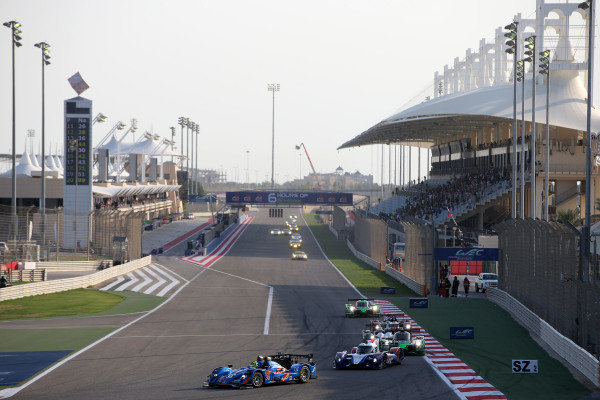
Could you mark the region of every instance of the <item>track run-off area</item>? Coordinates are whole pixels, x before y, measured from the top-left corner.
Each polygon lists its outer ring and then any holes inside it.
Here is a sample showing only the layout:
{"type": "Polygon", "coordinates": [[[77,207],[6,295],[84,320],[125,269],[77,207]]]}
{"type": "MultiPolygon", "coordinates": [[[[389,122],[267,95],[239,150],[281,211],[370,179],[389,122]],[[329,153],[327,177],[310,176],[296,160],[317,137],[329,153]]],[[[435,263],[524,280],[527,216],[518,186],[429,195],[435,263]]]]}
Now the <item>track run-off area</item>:
{"type": "MultiPolygon", "coordinates": [[[[357,295],[357,291],[326,258],[302,218],[297,221],[304,240],[302,249],[310,256],[306,262],[292,261],[287,237],[269,235],[271,228],[282,227],[285,218],[270,218],[265,210],[252,212],[227,234],[207,257],[183,257],[185,242],[175,246],[165,255],[156,257],[152,260],[178,279],[166,301],[152,311],[142,314],[93,344],[69,356],[17,388],[0,391],[3,396],[18,399],[202,399],[224,398],[362,399],[374,396],[387,399],[465,399],[480,392],[463,393],[426,357],[407,357],[401,365],[381,370],[335,370],[332,364],[336,352],[350,349],[361,341],[361,332],[368,321],[364,319],[348,319],[344,317],[344,303],[357,295]],[[259,389],[211,389],[202,387],[208,374],[216,367],[232,364],[235,368],[247,365],[258,356],[279,352],[314,353],[319,378],[306,384],[269,385],[259,389]]],[[[496,391],[494,397],[470,397],[474,399],[505,398],[496,391]]]]}

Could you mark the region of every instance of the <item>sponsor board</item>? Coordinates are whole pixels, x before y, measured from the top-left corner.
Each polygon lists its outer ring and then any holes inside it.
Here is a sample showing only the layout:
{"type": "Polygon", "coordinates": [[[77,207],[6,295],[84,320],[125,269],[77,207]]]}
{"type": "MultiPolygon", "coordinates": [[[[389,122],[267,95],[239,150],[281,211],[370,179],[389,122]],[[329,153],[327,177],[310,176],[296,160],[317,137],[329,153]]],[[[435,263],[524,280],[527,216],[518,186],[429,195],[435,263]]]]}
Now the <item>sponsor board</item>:
{"type": "Polygon", "coordinates": [[[396,288],[394,287],[380,287],[380,294],[395,294],[396,292],[396,288]]]}
{"type": "Polygon", "coordinates": [[[353,197],[352,193],[327,192],[290,192],[246,191],[238,191],[234,192],[226,192],[226,204],[265,204],[269,205],[286,204],[296,204],[300,205],[304,204],[321,205],[353,205],[353,197]]]}
{"type": "Polygon", "coordinates": [[[426,298],[410,298],[409,301],[409,307],[412,308],[428,308],[428,299],[426,298]]]}
{"type": "Polygon", "coordinates": [[[450,327],[450,339],[474,339],[474,327],[450,327]]]}
{"type": "Polygon", "coordinates": [[[498,248],[434,248],[434,258],[437,260],[449,260],[472,261],[498,261],[498,248]]]}

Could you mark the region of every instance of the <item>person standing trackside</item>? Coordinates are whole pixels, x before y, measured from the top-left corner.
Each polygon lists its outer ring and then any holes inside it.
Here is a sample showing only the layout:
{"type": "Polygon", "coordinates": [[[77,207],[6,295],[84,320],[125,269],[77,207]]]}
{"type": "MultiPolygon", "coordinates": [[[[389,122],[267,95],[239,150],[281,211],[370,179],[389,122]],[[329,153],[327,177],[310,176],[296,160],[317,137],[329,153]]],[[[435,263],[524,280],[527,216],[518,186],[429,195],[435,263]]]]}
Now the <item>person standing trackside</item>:
{"type": "Polygon", "coordinates": [[[445,297],[449,297],[450,293],[451,285],[450,281],[447,277],[445,280],[445,285],[444,283],[445,289],[445,297]]]}
{"type": "Polygon", "coordinates": [[[452,297],[457,297],[457,295],[459,284],[459,280],[458,282],[457,276],[454,276],[454,278],[452,284],[452,297]]]}
{"type": "Polygon", "coordinates": [[[465,297],[468,297],[468,293],[470,288],[470,280],[469,282],[468,277],[465,276],[464,281],[463,279],[463,284],[465,295],[465,297]]]}

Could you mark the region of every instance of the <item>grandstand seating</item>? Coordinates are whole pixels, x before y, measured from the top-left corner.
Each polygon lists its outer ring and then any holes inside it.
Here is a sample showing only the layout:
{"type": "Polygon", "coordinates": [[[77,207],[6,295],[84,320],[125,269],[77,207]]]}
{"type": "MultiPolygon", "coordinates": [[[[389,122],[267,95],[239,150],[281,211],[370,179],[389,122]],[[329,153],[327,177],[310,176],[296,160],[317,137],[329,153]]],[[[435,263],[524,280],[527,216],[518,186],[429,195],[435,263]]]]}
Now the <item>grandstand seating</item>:
{"type": "Polygon", "coordinates": [[[405,206],[407,198],[404,196],[393,196],[371,207],[369,211],[374,214],[378,214],[382,212],[388,214],[389,214],[400,208],[405,206]]]}

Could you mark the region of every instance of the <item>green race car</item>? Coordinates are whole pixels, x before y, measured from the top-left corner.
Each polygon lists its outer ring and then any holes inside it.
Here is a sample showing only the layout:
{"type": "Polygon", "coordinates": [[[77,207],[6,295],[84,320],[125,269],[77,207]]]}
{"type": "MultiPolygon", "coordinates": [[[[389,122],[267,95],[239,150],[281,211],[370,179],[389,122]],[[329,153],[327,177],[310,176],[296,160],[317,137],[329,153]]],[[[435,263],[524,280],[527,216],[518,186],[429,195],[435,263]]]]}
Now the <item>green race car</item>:
{"type": "Polygon", "coordinates": [[[425,342],[425,338],[422,336],[417,336],[411,337],[411,334],[407,331],[397,331],[393,336],[389,344],[389,347],[399,347],[403,349],[405,355],[413,355],[424,356],[426,348],[425,342]]]}
{"type": "Polygon", "coordinates": [[[379,316],[381,315],[381,311],[378,305],[373,302],[373,299],[348,299],[348,301],[354,303],[346,303],[346,311],[345,315],[347,318],[352,317],[366,317],[379,316]]]}

